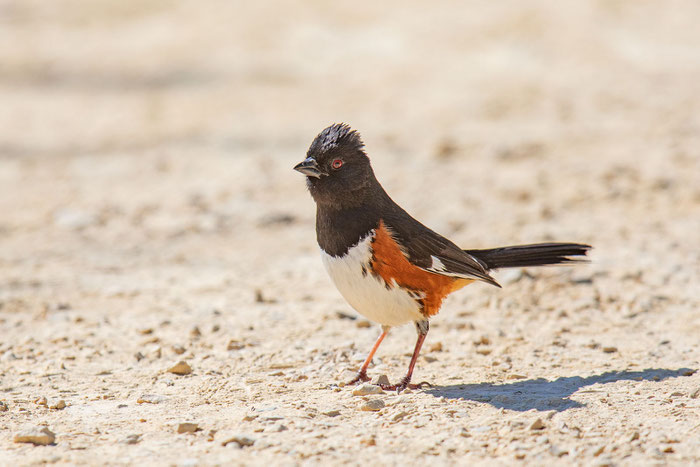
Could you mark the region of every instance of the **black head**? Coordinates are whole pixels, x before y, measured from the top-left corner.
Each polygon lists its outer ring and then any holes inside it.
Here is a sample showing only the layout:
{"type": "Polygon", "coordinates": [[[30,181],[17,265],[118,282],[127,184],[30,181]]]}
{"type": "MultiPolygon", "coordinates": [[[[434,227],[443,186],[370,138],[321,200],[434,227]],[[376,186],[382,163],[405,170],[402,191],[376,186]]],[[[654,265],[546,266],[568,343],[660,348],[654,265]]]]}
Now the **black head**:
{"type": "Polygon", "coordinates": [[[307,158],[293,168],[307,176],[307,184],[314,199],[317,203],[334,203],[340,205],[350,203],[361,198],[362,192],[373,185],[376,181],[368,158],[364,150],[364,145],[358,132],[351,129],[347,124],[335,124],[326,128],[315,138],[307,152],[307,158]]]}

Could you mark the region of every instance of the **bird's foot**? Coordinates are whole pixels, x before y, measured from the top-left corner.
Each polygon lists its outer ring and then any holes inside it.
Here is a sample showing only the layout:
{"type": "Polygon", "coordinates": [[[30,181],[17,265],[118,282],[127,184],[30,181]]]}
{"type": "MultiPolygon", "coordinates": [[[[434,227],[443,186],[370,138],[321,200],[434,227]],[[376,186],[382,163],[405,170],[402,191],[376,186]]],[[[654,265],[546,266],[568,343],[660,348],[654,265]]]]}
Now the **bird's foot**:
{"type": "Polygon", "coordinates": [[[345,384],[348,385],[354,385],[361,382],[366,382],[372,380],[368,376],[365,371],[360,371],[357,375],[357,376],[347,383],[345,384]]]}
{"type": "Polygon", "coordinates": [[[410,389],[414,390],[417,389],[421,389],[424,387],[433,387],[430,383],[425,381],[417,384],[412,384],[407,380],[403,379],[399,384],[390,385],[392,384],[381,384],[380,386],[383,390],[388,391],[395,391],[399,393],[405,389],[410,389]]]}

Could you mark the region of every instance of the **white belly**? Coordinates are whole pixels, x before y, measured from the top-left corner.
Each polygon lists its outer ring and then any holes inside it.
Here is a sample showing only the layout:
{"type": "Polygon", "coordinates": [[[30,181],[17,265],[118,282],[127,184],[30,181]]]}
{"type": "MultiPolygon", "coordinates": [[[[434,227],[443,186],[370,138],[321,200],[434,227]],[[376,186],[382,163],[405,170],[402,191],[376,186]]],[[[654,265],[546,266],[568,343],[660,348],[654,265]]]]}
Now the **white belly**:
{"type": "Polygon", "coordinates": [[[321,255],[325,268],[340,292],[350,305],[358,312],[371,321],[387,326],[397,326],[413,321],[420,321],[426,318],[421,314],[419,305],[413,297],[394,283],[390,284],[388,289],[383,280],[372,275],[369,266],[372,257],[371,242],[374,232],[371,233],[350,249],[344,257],[333,257],[321,250],[321,255]],[[363,266],[366,272],[363,275],[363,266]]]}

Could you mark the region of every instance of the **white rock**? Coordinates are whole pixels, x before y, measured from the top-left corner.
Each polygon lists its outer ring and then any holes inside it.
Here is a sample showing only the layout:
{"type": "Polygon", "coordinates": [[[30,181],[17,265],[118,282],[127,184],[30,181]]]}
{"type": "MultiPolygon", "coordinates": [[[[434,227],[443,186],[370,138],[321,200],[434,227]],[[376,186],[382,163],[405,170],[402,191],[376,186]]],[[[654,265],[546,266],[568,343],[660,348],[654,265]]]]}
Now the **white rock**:
{"type": "Polygon", "coordinates": [[[361,411],[378,411],[385,407],[385,402],[381,399],[374,399],[366,401],[361,407],[361,411]]]}
{"type": "Polygon", "coordinates": [[[545,428],[545,426],[541,418],[537,418],[530,426],[529,429],[532,430],[541,430],[545,428]]]}
{"type": "Polygon", "coordinates": [[[55,434],[46,427],[37,427],[32,429],[26,430],[16,434],[13,440],[16,443],[30,443],[36,445],[49,445],[55,443],[55,434]]]}
{"type": "Polygon", "coordinates": [[[231,437],[222,442],[222,446],[225,446],[231,443],[236,443],[240,447],[244,447],[251,446],[255,443],[254,439],[242,434],[238,434],[231,437]]]}
{"type": "Polygon", "coordinates": [[[192,373],[192,369],[189,364],[188,365],[185,361],[181,361],[172,367],[168,369],[168,372],[179,375],[187,375],[192,373]]]}
{"type": "Polygon", "coordinates": [[[140,404],[145,403],[157,404],[165,401],[167,399],[163,396],[162,396],[154,394],[144,394],[138,398],[136,402],[140,404]]]}
{"type": "Polygon", "coordinates": [[[353,396],[361,396],[377,394],[383,394],[384,392],[381,387],[373,384],[362,384],[354,389],[352,392],[353,396]]]}
{"type": "Polygon", "coordinates": [[[50,406],[50,409],[57,410],[63,410],[65,407],[66,409],[66,404],[64,400],[60,399],[56,404],[50,406]]]}
{"type": "Polygon", "coordinates": [[[123,441],[124,444],[132,445],[137,444],[141,441],[141,434],[129,434],[123,441]]]}
{"type": "Polygon", "coordinates": [[[184,422],[186,423],[180,423],[178,426],[177,431],[179,434],[186,433],[193,433],[199,430],[198,424],[189,422],[184,422]]]}
{"type": "Polygon", "coordinates": [[[388,376],[384,374],[382,374],[372,379],[371,384],[378,386],[383,385],[390,385],[390,382],[388,376]]]}

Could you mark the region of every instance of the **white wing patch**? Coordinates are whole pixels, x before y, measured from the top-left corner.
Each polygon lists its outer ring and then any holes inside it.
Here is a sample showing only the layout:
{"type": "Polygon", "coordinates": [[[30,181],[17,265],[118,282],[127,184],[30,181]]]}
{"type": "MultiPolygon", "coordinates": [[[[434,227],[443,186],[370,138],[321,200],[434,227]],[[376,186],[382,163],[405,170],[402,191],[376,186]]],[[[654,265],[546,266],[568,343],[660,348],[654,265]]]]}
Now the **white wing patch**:
{"type": "Polygon", "coordinates": [[[449,271],[439,257],[431,255],[432,262],[430,267],[426,268],[421,268],[427,271],[439,274],[444,276],[451,277],[466,279],[479,279],[479,278],[471,274],[455,272],[449,271]]]}
{"type": "Polygon", "coordinates": [[[441,260],[438,257],[431,255],[432,263],[431,262],[431,267],[428,269],[437,272],[441,272],[445,271],[445,267],[441,260]]]}

